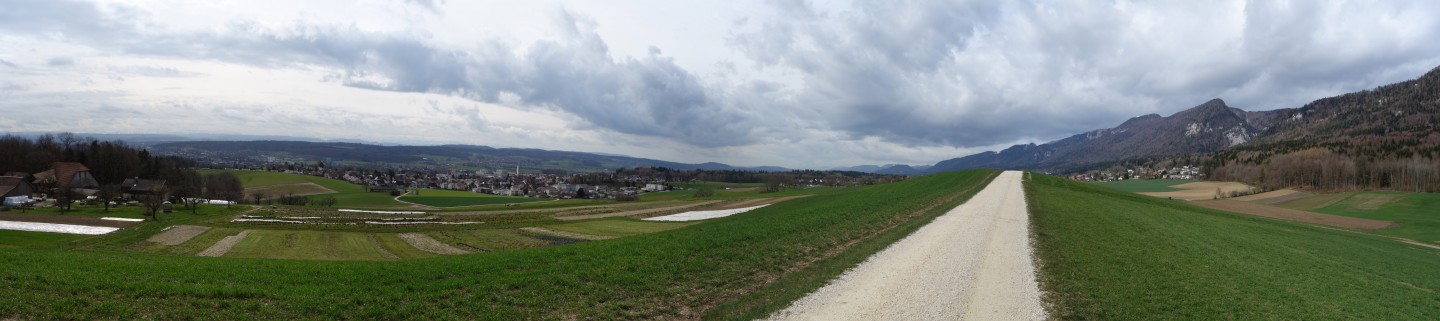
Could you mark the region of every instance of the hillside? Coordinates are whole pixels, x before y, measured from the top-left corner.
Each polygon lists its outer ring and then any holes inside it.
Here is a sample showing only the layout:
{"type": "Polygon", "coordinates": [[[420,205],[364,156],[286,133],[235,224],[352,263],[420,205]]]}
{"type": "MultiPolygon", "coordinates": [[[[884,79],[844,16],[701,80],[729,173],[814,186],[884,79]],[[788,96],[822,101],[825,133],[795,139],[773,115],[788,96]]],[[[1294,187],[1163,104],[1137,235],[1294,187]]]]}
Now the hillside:
{"type": "Polygon", "coordinates": [[[1206,167],[1220,179],[1236,180],[1268,187],[1301,187],[1326,190],[1384,189],[1422,192],[1440,191],[1440,141],[1440,89],[1440,67],[1416,79],[1353,93],[1317,100],[1299,108],[1279,111],[1272,126],[1250,143],[1213,154],[1206,167]]]}
{"type": "Polygon", "coordinates": [[[192,141],[157,144],[150,149],[158,154],[183,156],[197,160],[224,163],[237,161],[266,162],[277,161],[310,162],[321,161],[368,164],[385,163],[401,163],[425,166],[460,166],[503,169],[518,165],[525,169],[558,170],[577,172],[597,172],[634,167],[663,167],[678,169],[785,171],[789,169],[772,166],[749,168],[717,163],[690,164],[632,157],[578,152],[462,145],[416,146],[386,146],[352,143],[284,141],[192,141]]]}

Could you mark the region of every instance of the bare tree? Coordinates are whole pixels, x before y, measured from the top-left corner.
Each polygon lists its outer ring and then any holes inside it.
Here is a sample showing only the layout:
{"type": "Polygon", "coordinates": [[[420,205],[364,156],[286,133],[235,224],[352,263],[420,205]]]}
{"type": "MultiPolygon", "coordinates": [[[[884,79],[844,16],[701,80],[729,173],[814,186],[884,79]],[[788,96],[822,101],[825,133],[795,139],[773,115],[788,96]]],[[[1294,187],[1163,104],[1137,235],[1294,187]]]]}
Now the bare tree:
{"type": "Polygon", "coordinates": [[[146,209],[146,213],[150,218],[152,220],[158,220],[158,214],[161,210],[168,197],[168,188],[164,185],[159,185],[149,193],[140,197],[142,203],[146,209]]]}

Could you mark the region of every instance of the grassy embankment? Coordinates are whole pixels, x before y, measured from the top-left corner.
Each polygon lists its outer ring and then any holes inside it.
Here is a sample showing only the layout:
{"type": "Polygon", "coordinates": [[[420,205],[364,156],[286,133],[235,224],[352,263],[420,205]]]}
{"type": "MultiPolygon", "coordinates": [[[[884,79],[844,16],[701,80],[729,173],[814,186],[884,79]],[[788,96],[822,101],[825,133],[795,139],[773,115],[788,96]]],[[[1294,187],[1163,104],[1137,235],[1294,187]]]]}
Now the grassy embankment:
{"type": "Polygon", "coordinates": [[[692,318],[708,313],[729,316],[764,313],[788,303],[971,196],[991,177],[991,172],[973,171],[932,175],[892,184],[849,189],[840,193],[804,198],[673,230],[612,240],[534,249],[389,262],[309,261],[187,257],[114,252],[83,252],[47,249],[0,249],[0,318],[75,319],[185,318],[199,316],[224,319],[281,319],[304,318],[337,319],[459,319],[692,318]],[[724,309],[711,309],[726,302],[733,302],[724,309]]]}
{"type": "Polygon", "coordinates": [[[1440,251],[1403,243],[1379,236],[1222,212],[1042,175],[1033,175],[1034,181],[1026,186],[1041,269],[1042,288],[1048,292],[1047,302],[1057,308],[1051,316],[1066,319],[1160,320],[1164,319],[1440,319],[1440,251]]]}

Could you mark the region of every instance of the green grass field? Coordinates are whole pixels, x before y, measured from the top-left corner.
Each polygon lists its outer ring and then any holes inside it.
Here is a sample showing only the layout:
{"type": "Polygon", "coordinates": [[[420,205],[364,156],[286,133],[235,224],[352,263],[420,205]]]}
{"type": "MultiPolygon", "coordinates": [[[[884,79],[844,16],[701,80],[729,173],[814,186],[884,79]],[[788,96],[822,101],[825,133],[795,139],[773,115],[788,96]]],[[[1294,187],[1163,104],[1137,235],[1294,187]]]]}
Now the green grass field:
{"type": "Polygon", "coordinates": [[[83,235],[52,233],[23,231],[7,230],[0,230],[0,248],[25,248],[48,247],[61,247],[71,241],[77,240],[89,236],[83,235]]]}
{"type": "Polygon", "coordinates": [[[556,199],[544,198],[534,198],[492,195],[463,191],[437,190],[430,189],[421,189],[418,195],[409,195],[401,197],[399,200],[436,207],[460,207],[486,205],[513,204],[546,201],[552,201],[556,199]]]}
{"type": "Polygon", "coordinates": [[[1440,194],[1425,193],[1371,192],[1345,193],[1344,198],[1327,206],[1312,211],[1322,213],[1391,221],[1399,223],[1397,227],[1374,232],[1378,234],[1400,237],[1432,244],[1440,243],[1440,194]]]}
{"type": "Polygon", "coordinates": [[[226,257],[295,259],[326,260],[382,260],[386,259],[375,244],[371,242],[365,233],[347,232],[289,231],[251,230],[248,236],[233,247],[226,257]]]}
{"type": "Polygon", "coordinates": [[[1191,180],[1183,180],[1157,179],[1155,180],[1129,180],[1102,182],[1095,182],[1094,184],[1133,193],[1150,192],[1162,192],[1177,191],[1182,190],[1170,186],[1194,182],[1198,182],[1191,180]]]}
{"type": "Polygon", "coordinates": [[[198,170],[201,175],[223,172],[228,172],[237,176],[241,181],[244,187],[249,188],[284,184],[307,183],[313,183],[337,192],[332,194],[315,195],[310,197],[335,197],[339,203],[335,207],[344,208],[366,208],[385,209],[406,207],[411,205],[395,201],[393,196],[387,193],[377,193],[367,192],[364,186],[349,183],[344,181],[313,176],[276,172],[244,170],[198,170]]]}
{"type": "Polygon", "coordinates": [[[854,188],[828,195],[809,197],[673,230],[604,241],[510,251],[396,261],[309,261],[227,258],[204,258],[125,252],[60,250],[39,248],[0,249],[0,319],[170,319],[198,317],[228,319],[691,319],[700,317],[737,318],[765,314],[818,287],[847,268],[967,199],[993,176],[986,170],[931,175],[891,184],[854,188]]]}
{"type": "Polygon", "coordinates": [[[1050,293],[1046,300],[1058,309],[1051,316],[1060,319],[1166,320],[1173,319],[1259,319],[1432,320],[1440,317],[1440,250],[1415,246],[1379,236],[1215,211],[1042,175],[1033,175],[1034,182],[1026,185],[1043,289],[1050,293]]]}
{"type": "Polygon", "coordinates": [[[699,222],[652,222],[628,218],[608,218],[606,219],[594,220],[545,226],[550,229],[589,235],[619,237],[652,233],[685,227],[699,222]]]}

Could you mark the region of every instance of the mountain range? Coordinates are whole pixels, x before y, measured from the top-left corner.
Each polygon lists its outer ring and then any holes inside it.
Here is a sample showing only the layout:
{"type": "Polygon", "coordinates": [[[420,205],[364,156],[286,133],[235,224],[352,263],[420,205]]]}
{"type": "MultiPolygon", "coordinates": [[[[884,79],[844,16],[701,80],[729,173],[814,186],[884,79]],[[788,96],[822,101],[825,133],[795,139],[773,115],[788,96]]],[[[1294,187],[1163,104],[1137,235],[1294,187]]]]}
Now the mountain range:
{"type": "Polygon", "coordinates": [[[1318,146],[1328,146],[1343,153],[1357,153],[1371,157],[1425,155],[1440,152],[1440,68],[1436,68],[1418,78],[1369,90],[1320,99],[1297,108],[1287,108],[1265,111],[1247,111],[1229,106],[1221,99],[1214,99],[1166,117],[1155,114],[1134,117],[1113,128],[1094,130],[1047,143],[1015,145],[997,152],[990,151],[942,161],[926,169],[903,174],[918,174],[979,168],[1040,170],[1057,172],[1076,171],[1124,160],[1202,155],[1238,149],[1257,150],[1262,154],[1270,155],[1318,146]]]}
{"type": "Polygon", "coordinates": [[[535,149],[507,148],[467,145],[414,146],[386,146],[356,143],[285,141],[186,141],[154,144],[149,147],[156,154],[182,156],[196,160],[223,163],[236,161],[272,162],[277,161],[306,162],[321,161],[366,164],[386,164],[403,163],[409,165],[458,166],[481,168],[503,169],[519,165],[526,169],[557,170],[577,172],[597,172],[636,167],[662,167],[686,170],[721,170],[790,171],[785,168],[772,166],[752,167],[740,167],[714,162],[691,164],[615,155],[535,149]]]}

